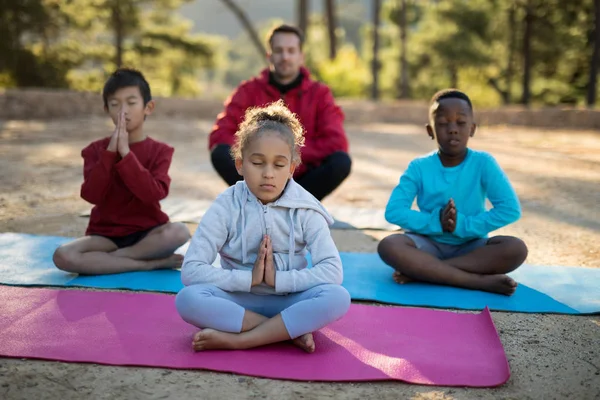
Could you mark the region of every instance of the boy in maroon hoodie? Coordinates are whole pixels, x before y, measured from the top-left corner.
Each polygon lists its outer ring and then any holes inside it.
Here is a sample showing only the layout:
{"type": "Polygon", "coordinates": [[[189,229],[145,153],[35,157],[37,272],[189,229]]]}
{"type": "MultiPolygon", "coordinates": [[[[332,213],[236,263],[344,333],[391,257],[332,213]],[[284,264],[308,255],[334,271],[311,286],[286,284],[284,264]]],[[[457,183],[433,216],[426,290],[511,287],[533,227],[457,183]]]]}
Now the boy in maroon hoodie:
{"type": "Polygon", "coordinates": [[[304,67],[303,42],[303,34],[298,28],[283,24],[271,32],[268,42],[270,50],[267,55],[271,67],[262,71],[260,75],[242,83],[225,103],[225,109],[218,117],[209,138],[212,165],[227,184],[232,185],[243,178],[237,173],[230,150],[235,141],[235,133],[249,107],[260,107],[282,99],[290,110],[296,114],[305,130],[305,145],[301,151],[302,162],[295,170],[294,179],[320,201],[328,195],[349,176],[351,168],[351,160],[348,153],[348,142],[343,126],[344,116],[342,111],[336,104],[330,89],[324,84],[311,79],[309,71],[304,67]]]}
{"type": "Polygon", "coordinates": [[[172,147],[146,136],[143,132],[144,119],[152,113],[155,105],[152,99],[149,84],[139,71],[121,68],[114,72],[105,84],[103,91],[104,107],[116,126],[112,135],[94,142],[82,150],[84,162],[84,181],[81,188],[81,197],[94,205],[85,236],[59,247],[53,255],[53,261],[59,269],[69,272],[83,274],[102,274],[181,267],[183,257],[173,253],[191,237],[185,224],[169,222],[168,216],[161,210],[159,201],[167,196],[170,183],[168,172],[174,150],[172,147]]]}

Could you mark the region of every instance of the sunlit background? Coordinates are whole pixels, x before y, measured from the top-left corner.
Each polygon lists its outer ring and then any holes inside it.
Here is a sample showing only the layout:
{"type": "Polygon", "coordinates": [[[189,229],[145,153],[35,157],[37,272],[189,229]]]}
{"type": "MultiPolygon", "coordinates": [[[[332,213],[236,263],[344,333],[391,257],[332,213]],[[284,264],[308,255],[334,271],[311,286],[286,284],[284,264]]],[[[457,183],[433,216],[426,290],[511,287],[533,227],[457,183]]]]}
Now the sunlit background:
{"type": "Polygon", "coordinates": [[[154,93],[161,96],[225,98],[239,82],[252,76],[265,66],[264,49],[267,32],[276,24],[286,22],[304,27],[307,34],[307,64],[315,76],[329,85],[338,97],[391,99],[395,98],[426,99],[439,88],[457,86],[468,92],[479,106],[495,106],[505,104],[561,105],[580,106],[594,103],[598,92],[595,79],[599,55],[594,56],[594,0],[236,0],[21,0],[0,2],[0,88],[26,87],[63,88],[98,92],[108,73],[118,65],[140,68],[150,80],[154,93]],[[253,43],[251,31],[260,39],[253,43]]]}

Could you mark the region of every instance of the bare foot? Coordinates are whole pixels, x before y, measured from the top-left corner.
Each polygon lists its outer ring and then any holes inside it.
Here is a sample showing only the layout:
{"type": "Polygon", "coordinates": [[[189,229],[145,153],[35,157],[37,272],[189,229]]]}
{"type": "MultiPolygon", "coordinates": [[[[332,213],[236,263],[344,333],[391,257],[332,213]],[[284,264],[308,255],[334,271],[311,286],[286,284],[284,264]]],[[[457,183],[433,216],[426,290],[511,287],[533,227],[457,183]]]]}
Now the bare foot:
{"type": "Polygon", "coordinates": [[[501,274],[497,274],[495,275],[481,275],[482,283],[480,289],[486,291],[510,296],[514,293],[517,287],[517,282],[508,276],[501,274]]]}
{"type": "Polygon", "coordinates": [[[215,349],[237,349],[237,339],[238,334],[219,331],[213,329],[207,328],[195,333],[192,344],[194,351],[199,351],[215,349]]]}
{"type": "Polygon", "coordinates": [[[307,333],[293,340],[292,341],[293,344],[308,353],[313,353],[315,350],[315,346],[314,339],[312,333],[307,333]]]}
{"type": "Polygon", "coordinates": [[[399,284],[403,284],[411,282],[415,281],[413,279],[408,277],[404,275],[398,271],[395,271],[392,276],[395,282],[399,284]]]}
{"type": "Polygon", "coordinates": [[[173,254],[167,258],[156,260],[152,260],[150,263],[150,270],[163,269],[176,269],[181,267],[183,262],[184,256],[179,254],[173,254]]]}

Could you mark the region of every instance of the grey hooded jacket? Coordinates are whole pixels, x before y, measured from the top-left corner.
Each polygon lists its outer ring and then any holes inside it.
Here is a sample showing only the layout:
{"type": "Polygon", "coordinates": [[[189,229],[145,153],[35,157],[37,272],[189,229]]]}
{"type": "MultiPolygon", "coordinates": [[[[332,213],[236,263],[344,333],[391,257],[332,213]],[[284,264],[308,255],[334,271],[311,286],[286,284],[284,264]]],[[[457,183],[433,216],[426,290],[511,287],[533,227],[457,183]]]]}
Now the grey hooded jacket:
{"type": "Polygon", "coordinates": [[[274,202],[264,205],[252,194],[244,181],[240,181],[220,194],[203,217],[193,237],[183,262],[181,278],[184,285],[212,284],[228,292],[250,292],[258,294],[283,294],[303,291],[321,284],[341,284],[343,277],[341,260],[329,229],[333,219],[319,201],[291,178],[281,197],[274,202]],[[263,284],[251,288],[253,266],[257,257],[260,244],[265,234],[271,237],[276,275],[275,289],[263,284]],[[212,265],[218,253],[221,257],[221,268],[212,265]],[[306,252],[310,253],[313,267],[307,268],[306,252]]]}

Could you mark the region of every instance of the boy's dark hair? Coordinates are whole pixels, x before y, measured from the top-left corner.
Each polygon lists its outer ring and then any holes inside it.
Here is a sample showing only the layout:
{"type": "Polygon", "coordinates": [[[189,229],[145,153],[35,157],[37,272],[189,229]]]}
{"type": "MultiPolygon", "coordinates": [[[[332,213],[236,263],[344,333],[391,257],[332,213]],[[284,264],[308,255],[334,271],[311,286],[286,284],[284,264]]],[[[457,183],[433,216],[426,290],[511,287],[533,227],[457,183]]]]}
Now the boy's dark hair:
{"type": "Polygon", "coordinates": [[[136,86],[139,88],[145,106],[152,98],[149,84],[142,73],[137,70],[129,68],[119,68],[113,72],[105,83],[102,94],[105,107],[108,107],[108,97],[113,94],[118,90],[125,87],[136,86]]]}
{"type": "Polygon", "coordinates": [[[471,111],[473,111],[472,103],[469,97],[463,92],[453,88],[448,88],[450,89],[445,89],[441,90],[434,94],[432,98],[431,97],[430,107],[437,102],[444,99],[454,98],[459,99],[466,101],[471,111]]]}
{"type": "Polygon", "coordinates": [[[272,50],[272,41],[275,34],[280,33],[290,33],[295,34],[299,38],[300,46],[300,50],[302,50],[304,42],[304,35],[302,31],[298,28],[291,25],[283,24],[274,28],[270,33],[268,39],[269,46],[270,46],[272,50]]]}

